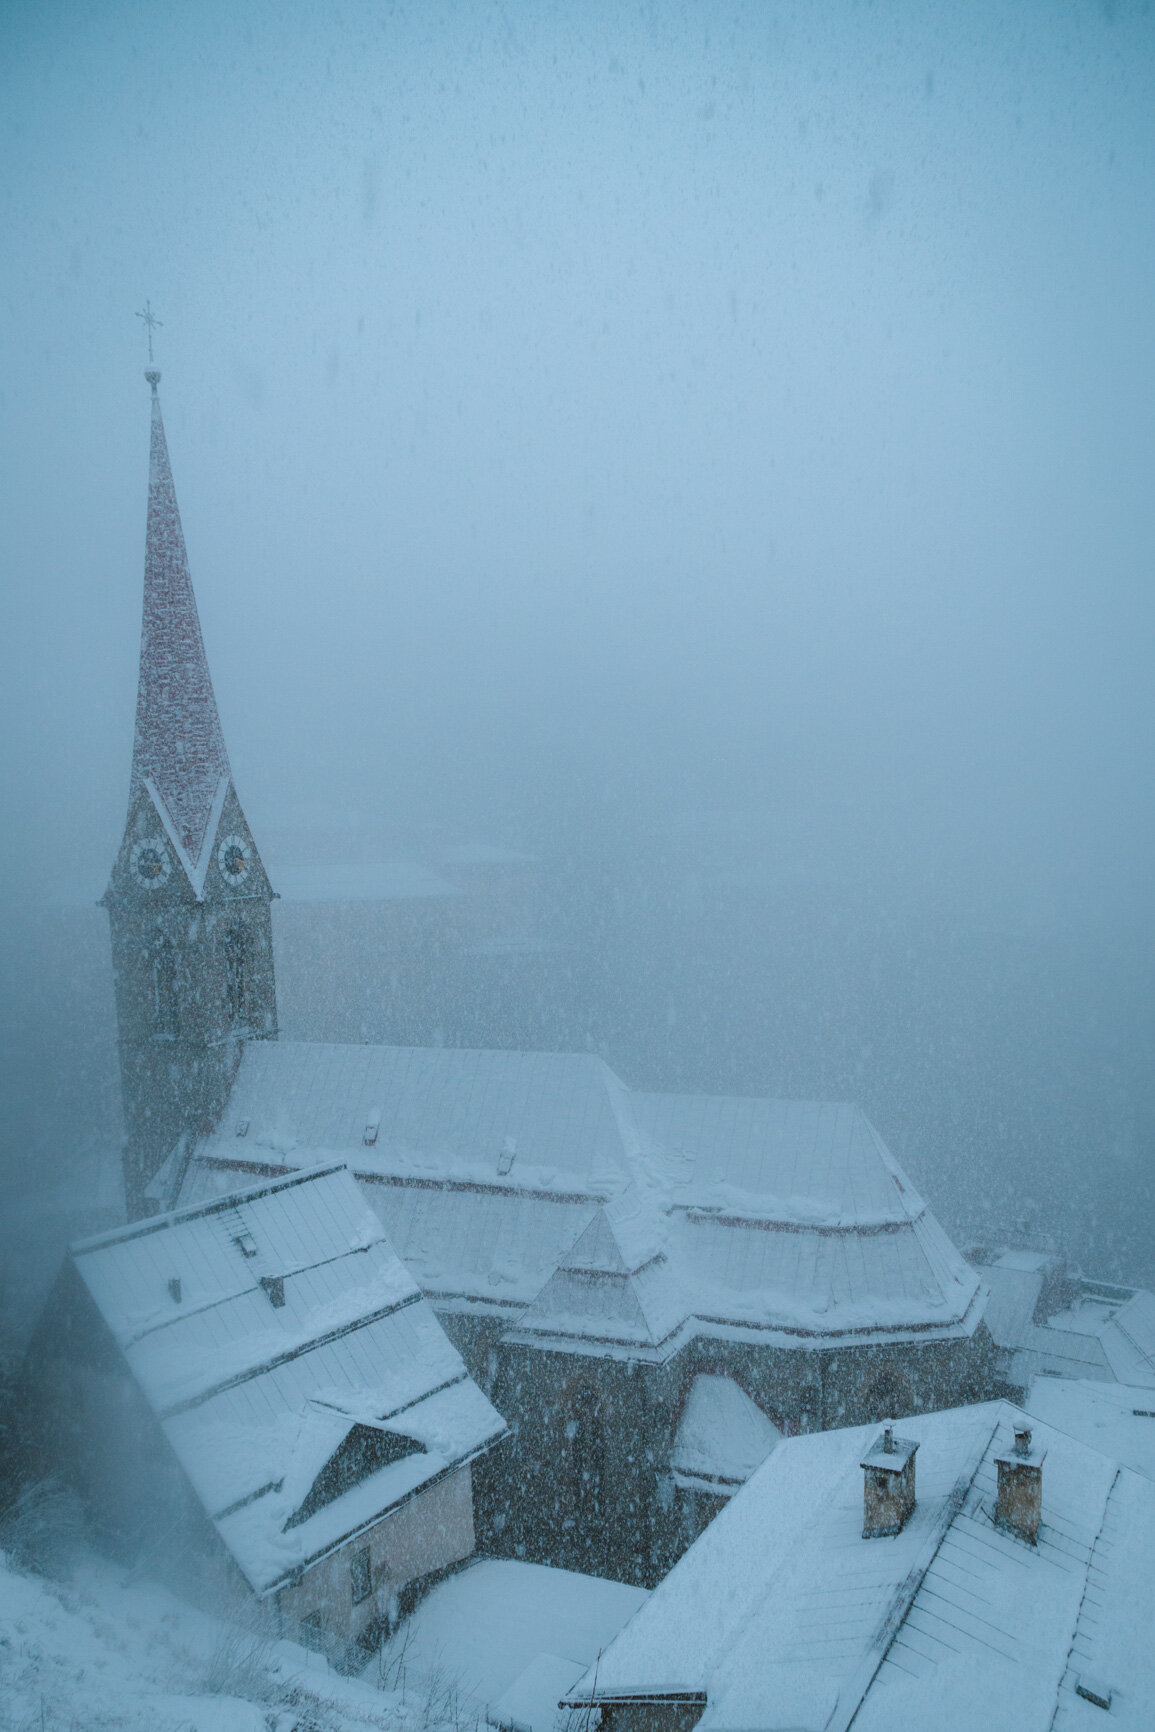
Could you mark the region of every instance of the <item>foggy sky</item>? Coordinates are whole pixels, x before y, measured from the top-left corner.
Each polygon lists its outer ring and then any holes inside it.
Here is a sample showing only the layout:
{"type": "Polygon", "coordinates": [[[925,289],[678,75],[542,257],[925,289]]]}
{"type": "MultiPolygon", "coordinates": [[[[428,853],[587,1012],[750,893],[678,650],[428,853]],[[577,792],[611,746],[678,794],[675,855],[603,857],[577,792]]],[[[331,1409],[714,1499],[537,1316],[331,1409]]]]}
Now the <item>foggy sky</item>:
{"type": "Polygon", "coordinates": [[[837,862],[943,876],[1012,900],[1015,918],[1111,903],[1144,914],[1150,864],[1151,630],[1155,23],[1145,5],[367,6],[8,6],[3,10],[5,578],[6,883],[25,893],[52,877],[101,884],[123,820],[139,631],[147,420],[139,307],[153,299],[169,439],[210,660],[241,795],[256,813],[320,803],[435,812],[468,830],[523,832],[550,810],[618,794],[625,805],[777,803],[837,862]]]}
{"type": "MultiPolygon", "coordinates": [[[[139,639],[148,431],[141,306],[152,298],[169,444],[207,647],[238,790],[257,830],[302,812],[319,835],[355,815],[398,831],[533,847],[554,866],[611,858],[619,881],[659,882],[687,836],[718,872],[737,833],[773,881],[884,899],[889,930],[918,925],[1070,942],[1115,961],[1048,974],[1035,999],[1062,998],[1063,1040],[1035,1027],[1035,1095],[1055,1118],[1074,1074],[1095,1073],[1080,1110],[1109,1142],[1103,1100],[1143,1158],[1151,974],[1155,277],[1155,14],[1137,0],[977,4],[622,4],[58,5],[0,7],[2,418],[0,892],[17,923],[32,900],[99,896],[124,822],[139,639]]],[[[887,1135],[948,1141],[943,1052],[873,1070],[857,1023],[836,1066],[820,1041],[738,1080],[811,1093],[857,1086],[887,1135]]],[[[954,1088],[989,1153],[1020,1083],[1014,1069],[981,1101],[990,1006],[1022,1025],[989,968],[949,1034],[974,1074],[954,1088]]],[[[895,1024],[949,1014],[960,970],[948,961],[885,1014],[895,1024]]],[[[687,1087],[729,1086],[686,1036],[687,1087]]],[[[801,960],[789,991],[817,993],[801,960]]]]}

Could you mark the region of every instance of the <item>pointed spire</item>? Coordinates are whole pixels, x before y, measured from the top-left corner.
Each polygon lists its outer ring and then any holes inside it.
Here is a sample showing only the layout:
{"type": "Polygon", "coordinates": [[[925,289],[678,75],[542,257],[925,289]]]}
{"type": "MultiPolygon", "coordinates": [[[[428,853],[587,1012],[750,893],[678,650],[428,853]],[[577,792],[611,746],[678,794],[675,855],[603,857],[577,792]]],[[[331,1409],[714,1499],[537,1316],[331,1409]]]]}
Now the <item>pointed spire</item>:
{"type": "Polygon", "coordinates": [[[230,771],[200,629],[158,397],[159,372],[151,367],[145,376],[151,388],[151,441],[141,653],[132,778],[134,789],[147,780],[163,804],[189,858],[196,863],[204,848],[209,820],[221,781],[230,771]]]}

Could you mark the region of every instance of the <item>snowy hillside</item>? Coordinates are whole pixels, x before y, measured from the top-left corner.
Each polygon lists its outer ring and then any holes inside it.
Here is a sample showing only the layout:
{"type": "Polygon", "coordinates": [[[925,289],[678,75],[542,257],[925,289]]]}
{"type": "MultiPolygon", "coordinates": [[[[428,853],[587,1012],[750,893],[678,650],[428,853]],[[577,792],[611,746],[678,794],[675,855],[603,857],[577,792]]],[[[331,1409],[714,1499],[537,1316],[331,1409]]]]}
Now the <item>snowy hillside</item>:
{"type": "Polygon", "coordinates": [[[126,1580],[124,1571],[87,1556],[64,1582],[21,1571],[0,1552],[0,1729],[4,1732],[180,1732],[406,1732],[411,1725],[433,1732],[425,1703],[340,1677],[320,1658],[289,1642],[268,1643],[193,1609],[151,1582],[126,1580]]]}

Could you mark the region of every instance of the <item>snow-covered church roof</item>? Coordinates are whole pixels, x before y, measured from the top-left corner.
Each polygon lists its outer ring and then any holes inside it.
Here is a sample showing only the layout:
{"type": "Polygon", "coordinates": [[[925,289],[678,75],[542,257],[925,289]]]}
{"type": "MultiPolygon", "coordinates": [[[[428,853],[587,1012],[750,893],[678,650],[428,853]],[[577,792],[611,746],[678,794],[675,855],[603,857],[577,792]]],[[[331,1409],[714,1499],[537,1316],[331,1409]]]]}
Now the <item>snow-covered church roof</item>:
{"type": "Polygon", "coordinates": [[[664,1359],[695,1333],[786,1345],[958,1337],[977,1327],[984,1290],[861,1112],[853,1105],[633,1093],[595,1056],[263,1042],[247,1044],[225,1113],[177,1175],[183,1201],[196,1202],[237,1184],[238,1173],[260,1177],[321,1160],[345,1160],[356,1172],[399,1254],[437,1306],[504,1316],[517,1336],[557,1348],[664,1359]]]}
{"type": "Polygon", "coordinates": [[[145,786],[195,869],[207,841],[213,809],[231,775],[199,622],[157,390],[160,374],[154,371],[147,374],[151,388],[151,436],[140,671],[132,769],[132,790],[145,786]]]}
{"type": "Polygon", "coordinates": [[[77,1243],[70,1252],[75,1266],[216,1530],[256,1592],[271,1590],[429,1484],[470,1459],[505,1433],[503,1420],[469,1376],[414,1279],[398,1258],[354,1178],[344,1166],[330,1165],[286,1176],[77,1243]]]}

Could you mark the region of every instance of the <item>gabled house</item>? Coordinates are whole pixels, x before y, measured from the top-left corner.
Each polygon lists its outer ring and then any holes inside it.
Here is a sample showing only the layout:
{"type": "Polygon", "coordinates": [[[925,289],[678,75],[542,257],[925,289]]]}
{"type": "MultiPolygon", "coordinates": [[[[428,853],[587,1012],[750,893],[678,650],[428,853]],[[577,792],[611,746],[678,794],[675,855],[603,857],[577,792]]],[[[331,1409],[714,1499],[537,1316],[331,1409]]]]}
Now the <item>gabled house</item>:
{"type": "Polygon", "coordinates": [[[931,1727],[940,1732],[1027,1732],[1155,1725],[1155,1575],[1155,1484],[1002,1401],[783,1441],[685,1555],[560,1705],[609,1732],[881,1732],[931,1727]]]}
{"type": "Polygon", "coordinates": [[[505,1434],[504,1422],[472,1379],[346,1168],[325,1165],[74,1244],[29,1353],[26,1395],[31,1433],[42,1469],[62,1471],[78,1486],[97,1522],[120,1552],[214,1600],[259,1607],[269,1628],[340,1657],[383,1632],[405,1590],[473,1553],[472,1465],[505,1434]]]}

